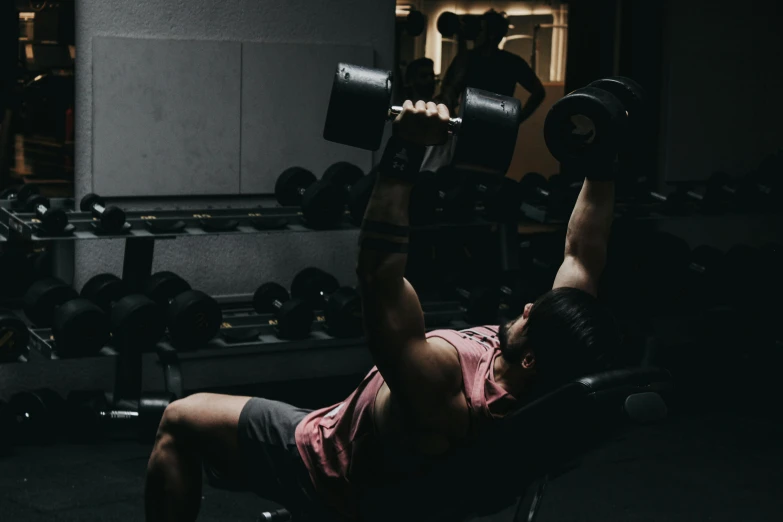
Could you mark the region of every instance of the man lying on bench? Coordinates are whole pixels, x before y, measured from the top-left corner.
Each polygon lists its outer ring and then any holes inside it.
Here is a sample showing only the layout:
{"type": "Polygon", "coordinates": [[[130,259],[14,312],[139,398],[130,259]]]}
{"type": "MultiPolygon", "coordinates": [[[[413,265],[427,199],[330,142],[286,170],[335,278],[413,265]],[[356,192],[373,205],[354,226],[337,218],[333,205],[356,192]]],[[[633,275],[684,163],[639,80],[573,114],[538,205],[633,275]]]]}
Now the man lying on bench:
{"type": "MultiPolygon", "coordinates": [[[[298,519],[372,520],[362,512],[374,492],[418,482],[513,410],[578,377],[605,369],[605,358],[620,342],[614,318],[596,299],[599,278],[604,268],[614,203],[614,182],[586,179],[568,225],[564,261],[557,274],[552,290],[524,308],[522,315],[506,324],[478,327],[462,331],[442,330],[425,333],[424,316],[416,293],[404,277],[409,235],[409,199],[426,145],[446,142],[449,112],[444,105],[407,101],[397,120],[379,168],[379,176],[362,224],[357,270],[362,298],[367,342],[376,365],[346,400],[332,407],[310,412],[267,399],[206,394],[197,394],[175,402],[166,409],[149,462],[146,485],[147,521],[194,521],[199,511],[203,465],[213,474],[243,481],[260,495],[285,506],[298,519]]],[[[404,506],[407,497],[401,495],[394,500],[404,506]]],[[[475,477],[479,480],[497,480],[492,477],[475,477]]],[[[528,448],[532,458],[537,448],[528,448]]]]}

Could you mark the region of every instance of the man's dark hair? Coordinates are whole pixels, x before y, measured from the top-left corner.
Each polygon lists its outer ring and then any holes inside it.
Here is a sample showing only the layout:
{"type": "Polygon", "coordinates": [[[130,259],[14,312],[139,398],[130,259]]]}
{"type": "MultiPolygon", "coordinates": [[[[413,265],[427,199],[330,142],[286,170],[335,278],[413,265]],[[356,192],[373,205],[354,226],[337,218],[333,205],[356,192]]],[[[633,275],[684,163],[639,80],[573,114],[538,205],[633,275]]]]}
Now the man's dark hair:
{"type": "Polygon", "coordinates": [[[612,358],[617,352],[620,342],[620,334],[614,317],[594,296],[575,288],[562,287],[551,290],[537,299],[531,309],[526,323],[521,333],[512,340],[506,338],[504,326],[500,328],[501,351],[505,360],[517,364],[528,351],[532,351],[536,361],[536,389],[542,393],[552,390],[577,377],[608,369],[612,358]]]}
{"type": "Polygon", "coordinates": [[[434,68],[434,62],[429,58],[424,57],[413,60],[407,66],[405,73],[405,83],[410,84],[418,72],[419,68],[424,67],[434,68]]]}
{"type": "Polygon", "coordinates": [[[484,13],[483,17],[486,22],[487,28],[487,34],[492,37],[492,41],[495,43],[499,43],[507,34],[509,29],[509,23],[508,19],[504,13],[498,12],[493,9],[491,9],[484,13]]]}

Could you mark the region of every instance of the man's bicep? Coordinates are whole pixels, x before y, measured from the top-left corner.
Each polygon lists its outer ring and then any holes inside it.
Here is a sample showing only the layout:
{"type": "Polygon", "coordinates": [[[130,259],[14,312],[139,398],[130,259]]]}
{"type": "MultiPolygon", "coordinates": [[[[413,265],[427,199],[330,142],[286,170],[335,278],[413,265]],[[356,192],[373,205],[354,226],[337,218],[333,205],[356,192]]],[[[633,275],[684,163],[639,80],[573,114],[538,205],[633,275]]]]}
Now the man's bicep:
{"type": "Polygon", "coordinates": [[[598,288],[598,277],[576,257],[572,256],[566,256],[558,271],[554,281],[553,288],[565,287],[576,288],[597,296],[598,288]]]}
{"type": "Polygon", "coordinates": [[[391,385],[402,377],[400,375],[411,355],[426,346],[425,328],[423,312],[416,292],[407,280],[401,279],[391,282],[371,282],[360,285],[362,297],[365,334],[369,348],[375,363],[384,378],[391,385]]]}

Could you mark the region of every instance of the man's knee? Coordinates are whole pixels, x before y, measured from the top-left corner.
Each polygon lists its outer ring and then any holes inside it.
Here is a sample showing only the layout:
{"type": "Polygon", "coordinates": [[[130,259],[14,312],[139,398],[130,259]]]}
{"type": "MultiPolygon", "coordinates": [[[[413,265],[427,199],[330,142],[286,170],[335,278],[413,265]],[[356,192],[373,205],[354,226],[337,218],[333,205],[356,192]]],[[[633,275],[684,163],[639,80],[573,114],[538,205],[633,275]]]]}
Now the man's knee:
{"type": "Polygon", "coordinates": [[[203,424],[208,414],[206,411],[208,402],[206,399],[213,394],[199,393],[174,401],[166,407],[159,425],[158,432],[176,438],[190,438],[202,430],[199,424],[203,424]]]}

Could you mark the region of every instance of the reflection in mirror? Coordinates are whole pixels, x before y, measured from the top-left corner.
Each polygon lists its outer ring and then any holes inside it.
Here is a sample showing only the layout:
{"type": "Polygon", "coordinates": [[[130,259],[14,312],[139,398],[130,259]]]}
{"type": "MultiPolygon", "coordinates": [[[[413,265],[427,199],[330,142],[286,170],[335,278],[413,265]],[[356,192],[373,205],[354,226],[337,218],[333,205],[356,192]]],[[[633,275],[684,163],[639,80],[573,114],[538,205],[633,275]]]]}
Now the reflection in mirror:
{"type": "Polygon", "coordinates": [[[4,0],[0,9],[0,61],[0,97],[2,108],[0,115],[0,190],[21,185],[35,184],[47,197],[69,197],[73,195],[74,75],[75,48],[74,13],[74,0],[4,0]]]}
{"type": "MultiPolygon", "coordinates": [[[[458,114],[461,92],[469,86],[520,98],[523,104],[523,120],[514,157],[508,176],[518,179],[527,172],[536,171],[548,176],[558,171],[559,166],[549,153],[543,141],[543,124],[545,116],[552,104],[564,94],[568,6],[557,0],[542,2],[509,1],[399,0],[396,6],[395,103],[399,104],[406,99],[433,100],[447,105],[453,114],[458,114]]],[[[440,149],[429,151],[424,168],[436,170],[449,164],[453,155],[452,142],[440,149]]]]}

